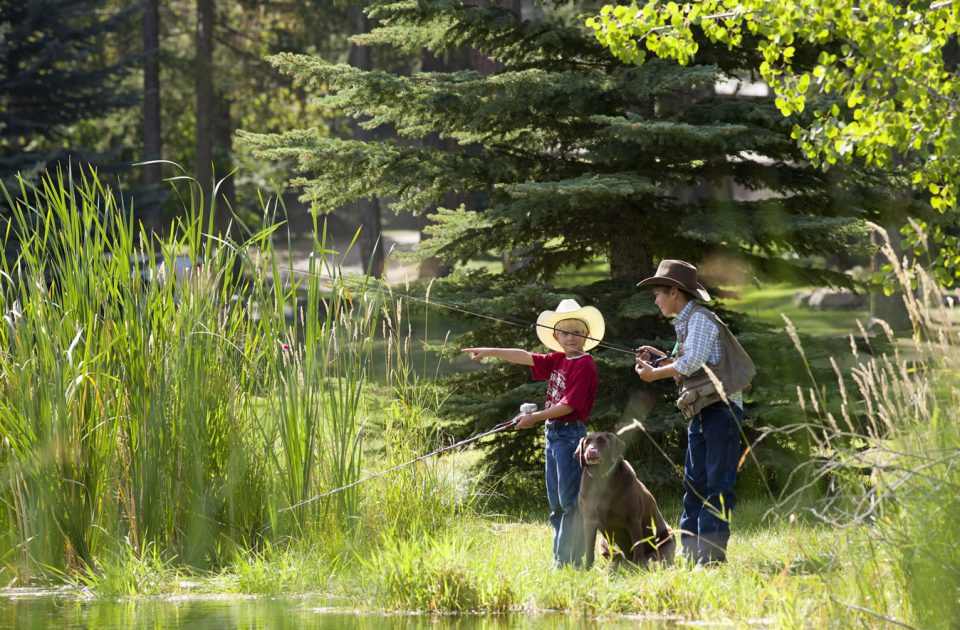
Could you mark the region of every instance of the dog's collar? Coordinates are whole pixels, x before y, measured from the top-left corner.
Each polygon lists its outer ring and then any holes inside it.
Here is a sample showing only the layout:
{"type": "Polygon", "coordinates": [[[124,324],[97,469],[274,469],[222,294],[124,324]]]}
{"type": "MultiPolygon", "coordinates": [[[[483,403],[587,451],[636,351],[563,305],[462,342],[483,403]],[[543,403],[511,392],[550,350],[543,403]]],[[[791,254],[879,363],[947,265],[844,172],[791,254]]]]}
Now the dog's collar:
{"type": "MultiPolygon", "coordinates": [[[[613,462],[613,463],[610,467],[605,473],[598,475],[599,478],[604,478],[610,475],[613,471],[618,465],[622,458],[620,458],[613,462]]],[[[593,478],[594,476],[589,468],[584,471],[589,477],[593,478]]]]}

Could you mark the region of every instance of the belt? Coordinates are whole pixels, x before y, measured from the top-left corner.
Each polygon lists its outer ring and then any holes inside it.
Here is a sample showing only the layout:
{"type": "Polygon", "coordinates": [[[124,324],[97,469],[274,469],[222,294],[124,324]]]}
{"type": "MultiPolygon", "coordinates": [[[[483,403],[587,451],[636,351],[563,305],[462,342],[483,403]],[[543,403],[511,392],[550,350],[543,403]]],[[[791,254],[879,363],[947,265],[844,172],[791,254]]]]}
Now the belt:
{"type": "Polygon", "coordinates": [[[545,425],[546,429],[549,430],[558,429],[576,426],[585,424],[583,422],[575,420],[546,420],[545,425]]]}

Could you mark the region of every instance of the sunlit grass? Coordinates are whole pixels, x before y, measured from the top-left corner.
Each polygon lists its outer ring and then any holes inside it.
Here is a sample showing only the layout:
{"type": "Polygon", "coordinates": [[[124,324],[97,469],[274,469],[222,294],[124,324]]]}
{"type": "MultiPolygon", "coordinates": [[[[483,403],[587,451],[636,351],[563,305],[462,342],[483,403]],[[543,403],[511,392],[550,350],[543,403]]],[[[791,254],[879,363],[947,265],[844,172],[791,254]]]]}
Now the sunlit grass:
{"type": "MultiPolygon", "coordinates": [[[[493,613],[501,612],[524,613],[558,611],[586,618],[642,614],[653,619],[682,619],[719,622],[756,622],[777,627],[807,627],[841,619],[834,600],[857,600],[858,543],[863,533],[852,530],[839,534],[829,525],[788,518],[764,519],[768,503],[760,499],[745,501],[730,545],[730,564],[709,570],[695,570],[681,562],[667,567],[613,570],[602,562],[589,571],[552,567],[551,528],[545,523],[510,522],[470,515],[438,526],[425,525],[417,536],[382,528],[378,540],[306,540],[239,556],[231,568],[222,572],[186,574],[172,566],[153,565],[155,582],[170,593],[230,593],[264,595],[317,593],[338,599],[340,608],[375,610],[493,613]],[[344,555],[332,558],[329,545],[337,545],[344,555]]],[[[139,566],[130,566],[127,572],[138,575],[139,566]]],[[[157,592],[155,585],[143,593],[157,592]]]]}
{"type": "Polygon", "coordinates": [[[559,288],[569,288],[585,286],[610,278],[610,271],[609,264],[605,259],[597,258],[577,267],[569,266],[562,267],[557,274],[557,279],[554,285],[559,288]]]}
{"type": "Polygon", "coordinates": [[[762,286],[748,285],[734,288],[738,297],[725,299],[724,304],[729,308],[753,317],[778,329],[783,329],[782,314],[786,314],[802,333],[813,336],[845,336],[858,333],[857,320],[866,325],[870,317],[867,309],[819,311],[796,305],[793,297],[799,292],[810,288],[791,284],[766,284],[762,286]]]}

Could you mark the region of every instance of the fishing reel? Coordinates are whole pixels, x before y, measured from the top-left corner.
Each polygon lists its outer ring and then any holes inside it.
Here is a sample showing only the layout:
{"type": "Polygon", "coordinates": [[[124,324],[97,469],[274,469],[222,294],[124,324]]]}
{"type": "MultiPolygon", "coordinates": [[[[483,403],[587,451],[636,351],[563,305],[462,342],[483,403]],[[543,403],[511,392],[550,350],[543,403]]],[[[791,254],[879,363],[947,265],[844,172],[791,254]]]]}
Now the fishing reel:
{"type": "Polygon", "coordinates": [[[654,368],[659,367],[659,364],[664,360],[668,358],[667,356],[658,357],[650,360],[643,360],[646,364],[654,368]]]}
{"type": "MultiPolygon", "coordinates": [[[[644,363],[654,368],[658,367],[661,362],[669,358],[669,355],[665,355],[649,359],[640,359],[644,363]]],[[[639,358],[639,354],[644,351],[642,348],[638,348],[635,351],[639,358]]]]}
{"type": "MultiPolygon", "coordinates": [[[[532,414],[538,410],[537,404],[533,403],[522,403],[519,408],[520,414],[532,414]]],[[[519,415],[512,420],[505,424],[511,427],[515,427],[519,422],[519,415]]]]}

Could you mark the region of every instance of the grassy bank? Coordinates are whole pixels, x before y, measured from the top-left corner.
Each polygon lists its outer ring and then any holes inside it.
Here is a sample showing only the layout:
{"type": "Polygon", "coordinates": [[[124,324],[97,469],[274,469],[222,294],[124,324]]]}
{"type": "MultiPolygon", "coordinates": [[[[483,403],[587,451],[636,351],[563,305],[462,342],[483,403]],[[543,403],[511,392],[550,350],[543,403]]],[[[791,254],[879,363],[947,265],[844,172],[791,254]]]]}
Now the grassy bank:
{"type": "Polygon", "coordinates": [[[762,286],[750,285],[736,288],[737,297],[725,300],[725,307],[742,312],[779,329],[783,327],[782,315],[786,313],[797,329],[811,336],[846,336],[858,330],[858,321],[866,325],[870,317],[868,309],[837,310],[826,313],[799,306],[794,303],[794,295],[807,288],[791,284],[774,284],[762,286]]]}
{"type": "MultiPolygon", "coordinates": [[[[638,570],[613,570],[601,564],[589,571],[552,568],[550,551],[551,529],[543,523],[508,522],[494,518],[463,517],[438,528],[427,528],[411,539],[386,530],[375,543],[341,547],[347,541],[303,540],[280,549],[238,557],[232,569],[197,576],[171,566],[141,566],[132,560],[115,568],[114,577],[104,577],[92,584],[98,595],[235,593],[273,595],[322,592],[333,596],[345,608],[409,611],[499,613],[559,610],[587,617],[641,614],[659,618],[748,623],[785,627],[875,625],[879,618],[845,604],[860,601],[857,558],[868,533],[860,530],[838,531],[826,525],[787,519],[772,522],[762,517],[770,505],[753,499],[740,507],[730,549],[732,561],[724,567],[696,571],[685,565],[638,570]],[[134,586],[128,578],[134,575],[151,575],[149,586],[134,586]],[[330,556],[331,542],[348,551],[330,556]]],[[[897,581],[891,574],[872,585],[879,592],[893,591],[897,581]]],[[[884,613],[903,613],[896,605],[884,613]]]]}

